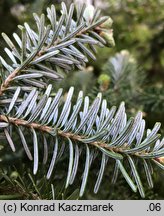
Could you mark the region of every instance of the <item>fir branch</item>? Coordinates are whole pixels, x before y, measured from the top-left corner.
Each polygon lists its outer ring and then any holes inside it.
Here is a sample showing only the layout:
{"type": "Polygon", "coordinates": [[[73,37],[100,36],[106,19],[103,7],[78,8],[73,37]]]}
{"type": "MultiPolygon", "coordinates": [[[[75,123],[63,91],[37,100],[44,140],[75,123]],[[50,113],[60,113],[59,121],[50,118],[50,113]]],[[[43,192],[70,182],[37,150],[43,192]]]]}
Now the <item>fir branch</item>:
{"type": "MultiPolygon", "coordinates": [[[[145,169],[149,177],[151,176],[146,160],[150,159],[157,160],[158,164],[158,158],[164,156],[164,138],[160,142],[158,132],[160,128],[160,123],[156,123],[153,129],[148,131],[146,135],[144,134],[145,126],[145,122],[142,118],[142,113],[138,112],[134,118],[130,118],[127,122],[124,104],[122,102],[117,112],[115,107],[113,107],[109,110],[106,106],[107,102],[103,99],[100,93],[90,105],[88,96],[83,98],[83,91],[79,92],[77,100],[75,104],[72,104],[71,99],[73,95],[73,90],[72,86],[63,105],[62,101],[62,93],[61,89],[57,92],[55,97],[48,97],[51,93],[51,86],[49,86],[44,95],[40,98],[34,89],[18,106],[15,106],[16,100],[12,99],[10,103],[4,106],[9,107],[7,112],[0,116],[0,126],[12,150],[15,151],[16,149],[14,138],[8,129],[12,127],[19,130],[19,134],[25,151],[31,161],[33,158],[34,174],[38,173],[39,159],[38,138],[44,136],[44,142],[46,142],[46,134],[54,139],[54,150],[50,165],[47,174],[48,180],[51,176],[56,162],[57,155],[61,157],[64,152],[58,153],[59,138],[63,140],[64,143],[68,144],[69,151],[69,161],[70,159],[66,183],[66,189],[72,182],[72,177],[77,170],[73,170],[73,162],[77,163],[77,160],[79,152],[73,153],[77,142],[80,149],[86,151],[85,175],[82,181],[80,196],[83,195],[89,173],[91,156],[92,149],[102,153],[102,159],[103,163],[100,167],[100,173],[105,169],[106,161],[103,157],[111,158],[115,160],[119,168],[127,182],[134,191],[137,191],[133,181],[128,174],[122,162],[127,159],[128,160],[140,192],[142,197],[144,197],[144,193],[142,189],[141,181],[135,165],[135,160],[139,159],[139,160],[143,159],[145,169]],[[32,157],[30,150],[30,146],[27,144],[23,128],[30,128],[29,133],[32,134],[33,140],[33,146],[34,152],[32,157]],[[34,92],[37,97],[33,96],[34,92]]],[[[48,158],[48,146],[46,145],[44,157],[48,158]]],[[[96,183],[96,193],[98,190],[97,184],[100,186],[100,182],[96,183]]],[[[102,181],[103,174],[100,174],[102,181]]]]}
{"type": "MultiPolygon", "coordinates": [[[[100,92],[91,104],[88,96],[84,97],[82,91],[79,92],[76,102],[72,102],[72,98],[74,94],[74,89],[72,86],[68,91],[66,99],[63,100],[61,88],[55,95],[52,91],[52,80],[58,80],[63,78],[61,70],[67,72],[77,67],[82,68],[88,60],[87,55],[95,60],[94,54],[96,45],[101,47],[114,45],[113,34],[111,29],[112,21],[109,17],[99,17],[99,11],[95,11],[93,7],[82,8],[76,12],[77,20],[73,20],[74,10],[74,6],[72,3],[68,12],[65,3],[61,3],[62,10],[60,19],[57,22],[56,11],[54,5],[47,9],[47,12],[50,25],[45,25],[45,16],[34,15],[38,31],[34,31],[26,22],[23,26],[18,26],[21,30],[21,39],[15,32],[13,35],[17,45],[15,45],[4,33],[2,34],[10,49],[4,48],[12,63],[10,65],[0,56],[1,64],[4,70],[1,74],[0,101],[0,133],[4,147],[7,141],[13,152],[17,149],[16,133],[29,160],[33,161],[33,174],[37,174],[40,163],[40,149],[39,140],[43,141],[43,160],[44,166],[49,163],[46,178],[50,179],[56,163],[65,155],[65,147],[70,151],[66,153],[69,158],[67,175],[65,183],[65,189],[74,182],[77,173],[81,155],[84,151],[85,158],[84,169],[79,194],[83,195],[87,184],[87,180],[92,162],[100,155],[101,159],[98,177],[95,184],[94,191],[96,194],[99,189],[109,158],[115,160],[115,167],[113,181],[116,181],[118,174],[118,170],[120,170],[127,183],[135,193],[138,189],[142,197],[145,196],[140,176],[137,169],[136,160],[139,160],[143,164],[149,186],[153,187],[152,174],[152,170],[149,162],[151,161],[163,169],[163,166],[159,158],[164,156],[164,139],[159,140],[160,134],[158,134],[160,127],[160,123],[156,123],[152,130],[145,130],[145,121],[142,117],[142,113],[138,112],[134,118],[127,119],[124,102],[121,103],[118,109],[114,106],[108,109],[106,100],[102,100],[102,95],[100,92]],[[49,155],[49,150],[48,139],[52,138],[53,148],[53,152],[49,155]],[[128,174],[128,170],[123,163],[128,160],[131,175],[128,174]],[[27,135],[30,135],[32,139],[30,144],[27,135]],[[40,90],[45,88],[45,92],[40,90]],[[32,156],[31,149],[34,151],[32,156]]],[[[114,59],[112,65],[115,66],[115,76],[119,71],[114,59]]],[[[33,179],[31,178],[35,190],[40,193],[33,179]]],[[[120,55],[119,62],[122,59],[120,55]]]]}
{"type": "MultiPolygon", "coordinates": [[[[15,126],[21,126],[29,128],[33,128],[34,130],[38,130],[41,134],[41,132],[46,133],[53,135],[53,136],[58,135],[64,138],[69,138],[76,142],[83,142],[83,141],[88,138],[84,135],[78,135],[71,132],[65,132],[59,129],[54,130],[54,128],[53,127],[40,124],[32,122],[33,123],[29,123],[28,121],[21,119],[9,117],[7,117],[4,115],[0,115],[1,127],[3,123],[13,124],[15,126]]],[[[105,149],[108,150],[118,153],[124,153],[124,150],[126,150],[126,143],[124,143],[122,148],[115,147],[111,147],[106,143],[102,141],[96,141],[92,142],[87,143],[92,146],[99,147],[97,148],[103,149],[101,150],[107,153],[105,154],[109,154],[109,152],[105,151],[105,149]]],[[[139,156],[139,153],[129,153],[133,155],[139,156]]],[[[8,125],[3,124],[6,126],[8,125]]],[[[121,155],[120,158],[122,158],[121,155]]],[[[119,155],[118,156],[119,158],[119,155]]]]}
{"type": "MultiPolygon", "coordinates": [[[[102,17],[99,21],[99,16],[92,24],[91,19],[88,23],[88,19],[85,15],[85,11],[82,12],[77,22],[72,18],[74,11],[74,4],[71,5],[69,15],[66,11],[66,7],[62,2],[62,7],[61,16],[58,22],[56,19],[56,10],[53,5],[47,9],[47,16],[51,24],[47,26],[45,24],[45,16],[43,13],[40,18],[36,13],[34,16],[38,30],[36,33],[26,22],[23,26],[19,26],[22,33],[22,39],[15,33],[13,34],[17,45],[14,44],[4,32],[2,35],[8,45],[10,49],[4,49],[12,62],[12,65],[8,64],[1,56],[0,58],[2,66],[9,72],[8,76],[3,78],[0,89],[0,96],[2,96],[5,91],[13,84],[17,85],[17,77],[21,74],[29,74],[28,78],[21,76],[21,84],[22,82],[26,85],[38,87],[37,82],[39,77],[30,71],[35,70],[40,74],[42,83],[43,78],[46,77],[50,78],[49,83],[53,75],[53,80],[57,80],[62,78],[59,68],[66,70],[72,70],[74,66],[79,67],[84,64],[87,60],[87,55],[94,59],[92,52],[85,45],[95,45],[102,46],[101,36],[94,38],[94,34],[91,37],[90,32],[98,31],[99,33],[104,30],[100,26],[104,23],[108,22],[109,17],[102,17]],[[90,38],[90,40],[82,39],[82,35],[90,35],[90,38]],[[39,63],[42,63],[44,67],[40,67],[39,63]],[[79,46],[81,47],[81,51],[79,51],[79,46]]],[[[79,16],[78,11],[76,11],[76,16],[79,16]]],[[[43,87],[47,87],[44,84],[43,87]]],[[[44,82],[47,80],[45,78],[44,82]]]]}

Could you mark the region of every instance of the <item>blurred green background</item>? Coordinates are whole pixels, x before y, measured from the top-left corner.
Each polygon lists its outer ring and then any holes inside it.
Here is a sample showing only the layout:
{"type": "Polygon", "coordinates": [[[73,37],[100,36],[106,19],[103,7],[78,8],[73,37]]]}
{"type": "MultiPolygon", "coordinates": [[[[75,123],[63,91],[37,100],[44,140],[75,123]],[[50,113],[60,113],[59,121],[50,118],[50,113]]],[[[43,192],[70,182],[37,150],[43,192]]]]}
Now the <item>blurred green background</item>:
{"type": "MultiPolygon", "coordinates": [[[[104,96],[110,105],[118,105],[123,99],[126,103],[127,111],[129,115],[135,114],[139,109],[143,111],[147,123],[147,127],[151,128],[157,120],[162,122],[161,134],[164,132],[164,9],[164,1],[162,0],[114,0],[94,0],[93,3],[101,8],[104,15],[110,15],[114,21],[113,25],[114,35],[116,45],[113,49],[105,48],[98,50],[96,62],[90,61],[87,66],[82,72],[78,71],[69,77],[58,85],[66,89],[72,84],[79,90],[81,89],[92,97],[96,95],[98,91],[102,91],[104,96]],[[133,59],[133,65],[130,66],[129,74],[124,74],[117,84],[116,89],[116,83],[112,82],[112,73],[114,73],[111,68],[111,57],[120,52],[126,55],[129,59],[133,59]]],[[[11,36],[13,32],[17,32],[17,25],[22,24],[26,21],[33,25],[32,13],[35,12],[40,14],[46,11],[46,7],[51,4],[55,4],[57,8],[60,8],[59,3],[62,1],[56,0],[0,0],[0,32],[4,32],[11,36]]],[[[118,184],[116,193],[111,192],[110,196],[106,189],[100,189],[100,193],[96,196],[89,192],[85,195],[84,199],[98,199],[105,198],[136,199],[140,197],[136,195],[132,195],[123,183],[121,178],[118,184]],[[123,195],[122,190],[126,192],[123,195]]],[[[164,185],[163,181],[164,175],[160,172],[155,178],[155,188],[151,192],[147,189],[148,198],[156,198],[160,199],[164,198],[164,185]]],[[[0,55],[4,55],[3,50],[6,46],[1,36],[0,41],[0,55]]],[[[104,182],[104,188],[107,188],[108,182],[104,182]]],[[[73,1],[64,1],[68,4],[73,1]]]]}

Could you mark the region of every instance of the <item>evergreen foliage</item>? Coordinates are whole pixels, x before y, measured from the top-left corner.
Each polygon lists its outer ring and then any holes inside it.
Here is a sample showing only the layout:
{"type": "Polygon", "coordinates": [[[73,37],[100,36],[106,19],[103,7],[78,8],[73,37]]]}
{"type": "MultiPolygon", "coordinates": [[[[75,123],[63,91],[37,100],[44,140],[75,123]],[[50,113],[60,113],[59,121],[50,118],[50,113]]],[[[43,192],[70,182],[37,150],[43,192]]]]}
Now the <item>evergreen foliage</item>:
{"type": "MultiPolygon", "coordinates": [[[[107,100],[103,99],[101,92],[92,100],[82,92],[81,90],[75,98],[74,88],[70,87],[69,91],[65,95],[60,87],[56,93],[53,86],[67,75],[72,76],[72,72],[75,68],[79,69],[83,69],[88,61],[88,58],[95,60],[96,46],[102,47],[106,46],[110,47],[114,45],[113,33],[111,28],[112,24],[111,18],[107,16],[100,18],[100,11],[91,6],[85,7],[85,5],[77,7],[75,12],[75,5],[71,4],[69,10],[63,2],[61,5],[61,15],[58,20],[55,6],[47,7],[48,26],[44,13],[40,17],[34,13],[34,17],[38,31],[34,30],[26,23],[18,28],[21,30],[21,36],[15,33],[13,34],[14,42],[4,33],[1,33],[9,48],[5,48],[6,53],[10,59],[8,63],[4,57],[0,57],[1,63],[0,111],[0,135],[2,150],[2,156],[6,149],[7,142],[17,158],[22,156],[16,155],[17,149],[24,149],[27,157],[33,165],[33,175],[36,175],[43,166],[44,173],[40,172],[44,177],[39,184],[49,182],[47,187],[51,187],[51,192],[46,187],[47,193],[47,198],[55,198],[54,191],[55,185],[50,183],[53,175],[54,169],[62,170],[59,165],[67,157],[68,165],[65,172],[64,186],[66,190],[81,175],[81,181],[79,183],[79,190],[75,190],[72,196],[78,193],[82,197],[86,187],[89,174],[93,163],[98,162],[97,175],[94,187],[94,193],[97,193],[102,181],[105,169],[114,161],[113,183],[115,183],[120,170],[127,183],[134,192],[138,191],[143,199],[145,196],[144,187],[140,176],[139,165],[141,165],[145,171],[148,184],[152,189],[154,180],[152,178],[153,168],[152,164],[156,164],[159,168],[164,169],[161,159],[164,155],[164,139],[160,140],[160,136],[159,132],[161,124],[157,122],[152,129],[146,129],[146,124],[140,111],[133,117],[128,118],[125,109],[125,104],[123,101],[119,107],[111,106],[109,109],[107,100]],[[78,167],[82,165],[83,169],[81,174],[78,172],[78,167]]],[[[112,69],[111,75],[114,89],[116,88],[118,83],[125,84],[121,81],[122,75],[126,76],[132,90],[134,84],[129,82],[127,74],[132,70],[137,70],[134,64],[129,63],[129,57],[126,55],[118,55],[111,59],[109,64],[112,69]]],[[[31,174],[28,175],[38,195],[40,194],[31,174]]],[[[11,181],[3,169],[2,170],[1,178],[5,178],[11,181]]],[[[5,160],[5,155],[0,157],[3,163],[5,160]]],[[[18,182],[19,188],[27,188],[26,184],[22,187],[18,182]]],[[[29,195],[24,198],[35,198],[29,195]]],[[[39,198],[45,198],[40,195],[39,198]]]]}

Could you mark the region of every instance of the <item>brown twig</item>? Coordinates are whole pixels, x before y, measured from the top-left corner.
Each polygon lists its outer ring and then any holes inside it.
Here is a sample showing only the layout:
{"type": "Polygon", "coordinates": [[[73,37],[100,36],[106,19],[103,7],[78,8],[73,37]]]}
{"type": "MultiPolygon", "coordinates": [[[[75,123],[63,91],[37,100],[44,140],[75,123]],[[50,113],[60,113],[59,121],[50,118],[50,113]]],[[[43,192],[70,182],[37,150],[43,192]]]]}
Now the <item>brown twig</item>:
{"type": "MultiPolygon", "coordinates": [[[[35,129],[47,133],[52,134],[53,131],[57,133],[54,134],[58,134],[58,135],[63,137],[73,139],[71,140],[82,142],[83,139],[87,137],[84,136],[75,134],[69,132],[65,132],[59,129],[56,130],[56,129],[49,126],[45,126],[34,122],[30,123],[28,121],[21,119],[19,119],[11,117],[7,117],[4,115],[0,115],[0,121],[7,122],[11,124],[18,125],[18,126],[22,126],[35,129]]],[[[122,145],[124,146],[119,148],[117,147],[110,147],[107,143],[100,141],[94,141],[87,144],[94,146],[95,147],[101,147],[111,151],[114,152],[123,154],[124,152],[124,148],[126,148],[126,146],[122,145]]],[[[132,155],[139,156],[139,153],[132,153],[132,155]]]]}

